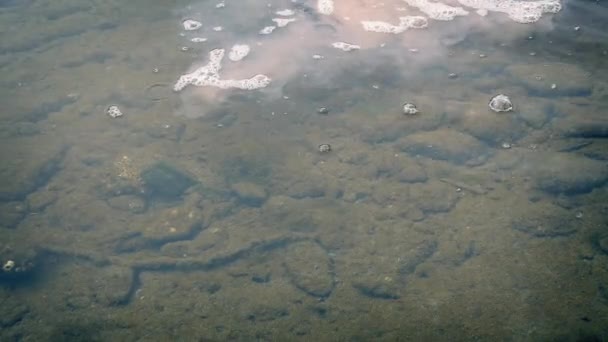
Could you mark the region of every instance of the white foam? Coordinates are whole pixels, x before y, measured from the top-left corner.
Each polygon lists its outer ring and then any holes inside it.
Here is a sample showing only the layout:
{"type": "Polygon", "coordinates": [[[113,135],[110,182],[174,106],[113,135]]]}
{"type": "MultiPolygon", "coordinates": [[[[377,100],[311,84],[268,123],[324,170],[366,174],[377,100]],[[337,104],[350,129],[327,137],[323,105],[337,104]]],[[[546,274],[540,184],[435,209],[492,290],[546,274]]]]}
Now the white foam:
{"type": "Polygon", "coordinates": [[[224,80],[220,79],[219,71],[221,70],[221,62],[225,53],[225,49],[214,49],[209,54],[209,60],[208,64],[198,69],[191,73],[182,75],[178,80],[174,86],[174,91],[180,91],[189,85],[202,86],[210,86],[222,89],[228,89],[233,88],[245,90],[253,90],[263,88],[269,85],[271,80],[268,76],[259,74],[247,79],[234,80],[232,79],[224,80]]]}
{"type": "Polygon", "coordinates": [[[458,0],[462,5],[476,9],[497,12],[505,13],[513,20],[520,23],[532,23],[537,21],[546,13],[557,13],[562,9],[559,0],[544,0],[528,1],[506,0],[458,0]]]}
{"type": "Polygon", "coordinates": [[[461,7],[456,7],[450,6],[440,2],[433,2],[426,0],[404,0],[407,4],[418,9],[427,15],[432,19],[446,21],[453,20],[457,16],[465,16],[470,13],[461,7]]]}
{"type": "Polygon", "coordinates": [[[276,26],[267,26],[265,27],[259,31],[259,34],[266,35],[271,34],[276,28],[276,26]]]}
{"type": "Polygon", "coordinates": [[[280,28],[283,27],[287,26],[290,23],[296,21],[296,19],[294,18],[273,18],[272,21],[276,23],[276,26],[280,28]]]}
{"type": "Polygon", "coordinates": [[[235,44],[231,49],[229,53],[229,59],[236,62],[241,60],[247,56],[249,54],[250,50],[250,46],[245,44],[235,44]]]}
{"type": "Polygon", "coordinates": [[[184,28],[184,30],[189,31],[197,30],[201,28],[202,27],[202,23],[198,21],[189,19],[182,21],[182,24],[184,28]]]}
{"type": "Polygon", "coordinates": [[[213,27],[212,29],[217,32],[223,31],[223,27],[221,26],[215,26],[217,27],[213,27]]]}
{"type": "Polygon", "coordinates": [[[193,37],[192,39],[191,37],[191,42],[197,43],[206,42],[207,40],[207,38],[199,37],[193,37]]]}
{"type": "Polygon", "coordinates": [[[331,45],[335,48],[345,51],[359,50],[361,47],[358,45],[356,45],[344,42],[335,42],[331,45]]]}
{"type": "Polygon", "coordinates": [[[334,1],[332,0],[318,0],[317,5],[317,9],[319,13],[326,15],[330,15],[333,13],[334,9],[334,1]]]}
{"type": "Polygon", "coordinates": [[[217,8],[224,8],[226,6],[224,2],[219,2],[221,3],[218,3],[214,6],[217,8]]]}
{"type": "Polygon", "coordinates": [[[362,21],[361,23],[366,31],[382,33],[392,33],[396,34],[401,33],[411,28],[420,29],[428,27],[428,22],[427,18],[420,16],[407,16],[405,17],[399,17],[399,25],[394,25],[386,22],[380,21],[362,21]]]}
{"type": "Polygon", "coordinates": [[[292,10],[288,9],[283,9],[285,10],[279,10],[275,12],[277,15],[282,16],[291,16],[295,14],[296,13],[292,10]]]}

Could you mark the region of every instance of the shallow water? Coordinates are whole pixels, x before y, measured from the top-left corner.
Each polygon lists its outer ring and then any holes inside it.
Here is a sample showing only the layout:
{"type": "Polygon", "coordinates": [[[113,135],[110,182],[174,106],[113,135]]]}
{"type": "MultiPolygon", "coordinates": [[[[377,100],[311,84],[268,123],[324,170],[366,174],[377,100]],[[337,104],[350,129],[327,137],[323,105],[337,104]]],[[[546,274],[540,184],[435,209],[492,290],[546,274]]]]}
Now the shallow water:
{"type": "Polygon", "coordinates": [[[398,15],[429,16],[402,1],[336,1],[333,14],[321,14],[315,1],[182,1],[169,5],[139,1],[53,1],[0,1],[0,32],[2,175],[0,183],[0,299],[0,341],[323,340],[434,340],[605,340],[608,323],[608,118],[606,4],[590,1],[564,1],[559,13],[546,13],[537,21],[524,24],[495,11],[483,17],[467,6],[468,13],[446,21],[428,19],[428,28],[412,28],[397,34],[364,31],[359,21],[380,20],[396,24],[398,15]],[[208,65],[217,49],[225,49],[223,58],[196,87],[191,80],[176,88],[181,76],[208,65]],[[513,102],[513,111],[495,114],[487,105],[495,94],[506,94],[513,102]],[[240,61],[232,61],[229,50],[236,44],[247,44],[251,52],[240,61]],[[263,36],[259,30],[277,23],[273,18],[297,19],[263,36]],[[270,81],[240,90],[254,75],[263,75],[270,81]],[[346,52],[331,46],[338,41],[359,46],[346,52]],[[419,114],[403,115],[405,102],[415,104],[419,114]],[[184,20],[201,21],[200,29],[184,30],[184,20]],[[105,111],[114,104],[123,115],[112,119],[105,111]],[[320,144],[330,144],[331,151],[319,152],[320,144]]]}

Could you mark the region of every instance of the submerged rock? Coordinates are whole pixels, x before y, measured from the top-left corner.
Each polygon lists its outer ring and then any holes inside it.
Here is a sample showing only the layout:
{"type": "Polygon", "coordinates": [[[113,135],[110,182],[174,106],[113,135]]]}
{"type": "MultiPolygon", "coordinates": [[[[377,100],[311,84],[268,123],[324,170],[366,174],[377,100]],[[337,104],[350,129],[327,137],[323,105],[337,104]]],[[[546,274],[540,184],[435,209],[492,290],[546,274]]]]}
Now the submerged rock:
{"type": "Polygon", "coordinates": [[[256,184],[249,182],[239,182],[232,185],[232,189],[240,201],[244,204],[249,206],[258,207],[262,205],[266,200],[267,194],[264,188],[256,184]]]}
{"type": "Polygon", "coordinates": [[[24,198],[30,193],[45,184],[59,171],[61,163],[66,155],[68,148],[64,146],[30,146],[27,144],[11,144],[3,146],[2,158],[3,162],[0,166],[0,200],[19,200],[24,198]],[[26,158],[14,158],[23,155],[29,156],[26,158]]]}
{"type": "Polygon", "coordinates": [[[566,236],[575,233],[577,229],[577,223],[574,216],[564,209],[548,204],[541,203],[533,205],[528,203],[523,210],[513,210],[512,227],[514,229],[531,235],[537,237],[553,237],[566,236]]]}
{"type": "Polygon", "coordinates": [[[118,210],[130,212],[136,214],[142,213],[146,211],[147,207],[146,203],[141,197],[133,195],[123,195],[119,196],[113,197],[107,201],[109,206],[113,208],[118,210]]]}
{"type": "Polygon", "coordinates": [[[141,174],[141,178],[145,188],[150,196],[157,197],[166,200],[177,200],[184,194],[187,189],[196,184],[196,180],[191,176],[166,162],[159,162],[145,169],[141,174]]]}
{"type": "Polygon", "coordinates": [[[550,152],[542,154],[536,153],[526,158],[528,172],[535,182],[538,188],[547,192],[557,194],[563,193],[568,194],[586,193],[604,184],[608,181],[608,165],[604,162],[591,159],[571,153],[554,152],[550,152]]]}
{"type": "Polygon", "coordinates": [[[22,221],[26,214],[28,209],[26,203],[14,201],[15,202],[8,202],[0,203],[0,225],[9,228],[14,228],[22,221]]]}
{"type": "Polygon", "coordinates": [[[572,64],[558,63],[543,63],[541,64],[522,64],[509,66],[505,69],[509,73],[533,95],[540,96],[589,96],[592,92],[592,80],[589,74],[572,64]]]}
{"type": "Polygon", "coordinates": [[[463,164],[473,166],[484,164],[491,152],[486,146],[472,136],[456,131],[448,129],[439,129],[434,131],[415,133],[410,135],[402,139],[398,142],[398,147],[402,150],[414,156],[419,155],[429,158],[448,161],[457,164],[463,164]]]}
{"type": "Polygon", "coordinates": [[[400,295],[398,289],[395,285],[375,282],[371,283],[361,282],[357,282],[352,285],[356,289],[363,295],[370,298],[377,299],[399,299],[400,295]]]}
{"type": "Polygon", "coordinates": [[[323,248],[317,244],[312,242],[301,242],[290,246],[286,251],[284,265],[288,276],[294,286],[312,296],[319,297],[326,297],[330,295],[334,286],[332,263],[329,257],[323,248]]]}

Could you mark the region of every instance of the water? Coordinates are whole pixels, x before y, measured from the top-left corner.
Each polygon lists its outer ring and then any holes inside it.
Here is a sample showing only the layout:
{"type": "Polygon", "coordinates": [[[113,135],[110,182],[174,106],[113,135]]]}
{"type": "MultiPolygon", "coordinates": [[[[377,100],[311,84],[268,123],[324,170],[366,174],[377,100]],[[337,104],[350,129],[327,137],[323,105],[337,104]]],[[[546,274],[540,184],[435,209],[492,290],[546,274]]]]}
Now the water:
{"type": "Polygon", "coordinates": [[[0,1],[0,32],[2,175],[0,185],[1,341],[324,340],[605,340],[608,321],[607,142],[607,7],[601,2],[566,0],[557,14],[556,2],[546,1],[545,12],[522,16],[515,2],[499,10],[484,3],[445,1],[453,8],[445,13],[428,11],[429,3],[418,1],[335,1],[333,11],[312,1],[184,1],[169,5],[139,1],[0,1]],[[496,94],[508,95],[514,110],[495,114],[487,105],[496,94]],[[361,22],[375,22],[370,27],[404,31],[396,33],[367,32],[361,22]],[[419,113],[404,115],[403,104],[412,103],[419,113]],[[185,30],[186,19],[202,23],[201,28],[185,30]],[[106,111],[116,105],[124,115],[112,118],[106,111]],[[415,27],[398,26],[401,16],[424,17],[402,21],[415,27]],[[479,8],[491,10],[484,17],[476,12],[479,8]],[[259,31],[277,25],[269,35],[259,31]],[[180,83],[181,75],[196,75],[180,83]]]}

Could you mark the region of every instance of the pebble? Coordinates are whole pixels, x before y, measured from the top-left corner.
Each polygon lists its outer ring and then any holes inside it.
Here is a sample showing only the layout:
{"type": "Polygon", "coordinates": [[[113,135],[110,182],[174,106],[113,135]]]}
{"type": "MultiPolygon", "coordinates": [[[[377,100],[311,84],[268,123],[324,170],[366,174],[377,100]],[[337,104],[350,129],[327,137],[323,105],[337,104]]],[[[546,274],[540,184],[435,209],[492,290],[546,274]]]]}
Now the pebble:
{"type": "Polygon", "coordinates": [[[123,116],[123,114],[117,105],[111,105],[107,107],[106,112],[109,116],[113,118],[117,118],[123,116]]]}
{"type": "Polygon", "coordinates": [[[331,151],[331,145],[327,144],[320,144],[318,147],[318,151],[321,153],[327,153],[331,151]]]}

